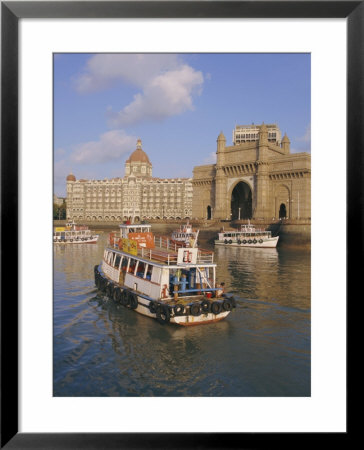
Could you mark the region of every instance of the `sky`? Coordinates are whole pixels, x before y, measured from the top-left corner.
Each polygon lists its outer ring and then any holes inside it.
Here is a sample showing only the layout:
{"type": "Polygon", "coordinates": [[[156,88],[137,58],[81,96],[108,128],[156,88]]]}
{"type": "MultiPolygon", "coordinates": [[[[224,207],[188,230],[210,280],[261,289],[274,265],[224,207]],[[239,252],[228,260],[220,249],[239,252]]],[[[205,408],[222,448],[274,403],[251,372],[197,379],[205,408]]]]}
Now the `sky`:
{"type": "Polygon", "coordinates": [[[104,179],[124,176],[125,161],[136,148],[136,142],[139,137],[142,141],[142,148],[147,154],[153,166],[153,176],[163,178],[192,177],[194,166],[214,163],[216,159],[216,140],[221,131],[225,134],[227,145],[232,145],[232,132],[235,126],[266,123],[276,123],[284,136],[286,132],[291,142],[291,153],[311,151],[311,71],[309,54],[212,54],[54,54],[54,88],[53,95],[54,117],[54,193],[63,198],[66,194],[66,176],[72,172],[77,179],[104,179]]]}

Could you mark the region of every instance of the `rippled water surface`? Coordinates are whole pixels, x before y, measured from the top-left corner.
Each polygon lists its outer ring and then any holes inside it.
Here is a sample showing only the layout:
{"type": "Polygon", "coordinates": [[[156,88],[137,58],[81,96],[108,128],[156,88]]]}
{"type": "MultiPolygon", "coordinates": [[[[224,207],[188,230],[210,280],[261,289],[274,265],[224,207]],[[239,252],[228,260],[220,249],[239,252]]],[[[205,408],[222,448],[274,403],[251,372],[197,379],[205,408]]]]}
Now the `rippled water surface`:
{"type": "MultiPolygon", "coordinates": [[[[234,293],[238,307],[224,320],[218,323],[187,328],[174,325],[164,325],[118,305],[99,294],[94,286],[93,267],[100,262],[108,233],[101,231],[98,245],[85,244],[54,247],[54,396],[310,396],[310,252],[284,249],[244,249],[219,247],[215,249],[215,259],[218,265],[217,280],[225,282],[228,292],[234,293]]],[[[202,247],[214,248],[201,234],[202,247]]],[[[165,231],[159,225],[158,232],[165,231]]]]}

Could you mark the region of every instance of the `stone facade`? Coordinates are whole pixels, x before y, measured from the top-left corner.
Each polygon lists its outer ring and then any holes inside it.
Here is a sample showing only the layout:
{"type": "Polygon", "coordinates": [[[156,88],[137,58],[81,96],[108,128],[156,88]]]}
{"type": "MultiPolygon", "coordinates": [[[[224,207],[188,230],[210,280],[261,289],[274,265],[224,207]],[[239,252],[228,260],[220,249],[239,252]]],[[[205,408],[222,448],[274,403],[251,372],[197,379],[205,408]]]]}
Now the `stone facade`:
{"type": "Polygon", "coordinates": [[[152,177],[152,166],[147,155],[142,149],[140,140],[138,140],[136,149],[125,163],[125,177],[101,180],[77,180],[73,174],[67,176],[67,218],[77,221],[121,221],[133,218],[137,220],[152,219],[179,219],[190,218],[192,214],[192,178],[161,179],[152,177]]]}
{"type": "MultiPolygon", "coordinates": [[[[290,142],[286,134],[281,140],[281,135],[277,126],[263,124],[259,126],[253,125],[254,131],[247,140],[241,139],[239,143],[227,147],[225,136],[221,132],[217,139],[217,159],[216,164],[195,167],[193,171],[193,198],[192,217],[197,218],[218,219],[223,220],[246,219],[261,219],[268,220],[280,218],[301,219],[311,217],[311,155],[307,153],[290,153],[290,142]],[[276,140],[271,138],[275,135],[268,130],[275,131],[276,140]]],[[[247,133],[249,126],[238,126],[247,133]]],[[[236,142],[237,130],[233,135],[236,142]]]]}

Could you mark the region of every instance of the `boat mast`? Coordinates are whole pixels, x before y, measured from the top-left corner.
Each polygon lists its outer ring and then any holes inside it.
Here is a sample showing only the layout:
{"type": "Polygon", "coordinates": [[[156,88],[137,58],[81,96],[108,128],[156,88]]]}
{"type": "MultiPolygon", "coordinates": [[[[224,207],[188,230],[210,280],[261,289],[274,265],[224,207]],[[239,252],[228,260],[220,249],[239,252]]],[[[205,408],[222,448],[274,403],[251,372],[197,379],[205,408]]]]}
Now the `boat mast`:
{"type": "Polygon", "coordinates": [[[199,231],[199,229],[198,229],[194,240],[192,248],[195,248],[197,242],[199,231]]]}

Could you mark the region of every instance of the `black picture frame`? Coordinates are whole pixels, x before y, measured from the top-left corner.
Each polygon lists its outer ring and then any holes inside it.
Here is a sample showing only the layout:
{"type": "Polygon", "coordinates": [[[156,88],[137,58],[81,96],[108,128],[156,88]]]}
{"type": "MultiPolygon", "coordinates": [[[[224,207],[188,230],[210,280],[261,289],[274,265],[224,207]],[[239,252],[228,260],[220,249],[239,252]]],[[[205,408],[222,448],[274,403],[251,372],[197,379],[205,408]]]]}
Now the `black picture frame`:
{"type": "MultiPolygon", "coordinates": [[[[143,1],[74,1],[70,2],[24,1],[6,1],[1,4],[1,237],[1,448],[16,449],[49,449],[168,448],[254,448],[277,444],[296,445],[298,436],[294,433],[285,435],[283,441],[280,433],[188,433],[188,427],[185,433],[24,433],[18,432],[18,308],[18,272],[6,270],[18,265],[19,244],[14,238],[18,233],[18,103],[18,21],[23,18],[240,18],[346,18],[347,22],[347,214],[347,303],[351,295],[357,291],[359,281],[362,277],[364,267],[362,260],[363,208],[364,90],[364,1],[143,1]],[[353,249],[360,251],[359,260],[354,256],[353,249]]],[[[336,443],[348,438],[350,429],[348,408],[346,433],[334,433],[336,443]]],[[[312,436],[308,433],[299,436],[301,445],[312,436]]],[[[317,432],[314,437],[316,443],[320,437],[317,432]]],[[[323,436],[327,445],[327,434],[323,436]]]]}

